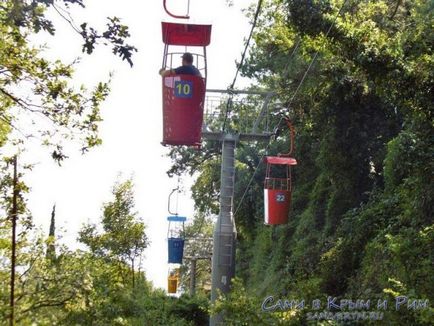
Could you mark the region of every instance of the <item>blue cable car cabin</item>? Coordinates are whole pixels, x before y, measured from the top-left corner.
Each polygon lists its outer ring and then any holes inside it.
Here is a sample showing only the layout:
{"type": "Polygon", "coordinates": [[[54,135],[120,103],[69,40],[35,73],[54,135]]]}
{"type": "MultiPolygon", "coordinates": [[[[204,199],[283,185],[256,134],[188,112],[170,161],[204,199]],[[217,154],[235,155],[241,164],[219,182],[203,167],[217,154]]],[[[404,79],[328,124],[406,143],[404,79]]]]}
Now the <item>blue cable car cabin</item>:
{"type": "Polygon", "coordinates": [[[176,215],[172,216],[168,216],[167,219],[169,221],[168,238],[168,264],[182,264],[183,255],[185,239],[184,238],[184,222],[186,221],[186,217],[179,216],[176,215]],[[182,227],[176,227],[171,223],[182,223],[182,227]]]}

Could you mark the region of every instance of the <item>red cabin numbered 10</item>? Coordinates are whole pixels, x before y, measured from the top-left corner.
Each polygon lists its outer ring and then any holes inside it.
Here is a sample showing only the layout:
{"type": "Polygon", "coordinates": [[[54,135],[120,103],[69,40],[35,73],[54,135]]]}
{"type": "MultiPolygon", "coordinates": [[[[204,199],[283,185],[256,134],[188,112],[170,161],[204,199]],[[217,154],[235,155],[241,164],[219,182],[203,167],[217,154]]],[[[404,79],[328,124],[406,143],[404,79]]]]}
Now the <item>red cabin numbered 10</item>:
{"type": "Polygon", "coordinates": [[[171,23],[162,22],[162,29],[163,41],[165,45],[164,51],[163,64],[163,69],[174,69],[181,61],[181,56],[188,51],[193,56],[193,63],[200,73],[200,75],[172,73],[163,77],[162,85],[163,121],[163,145],[183,145],[196,147],[200,147],[201,141],[201,134],[206,86],[207,61],[206,60],[206,46],[210,44],[211,30],[211,25],[202,25],[171,23]]]}

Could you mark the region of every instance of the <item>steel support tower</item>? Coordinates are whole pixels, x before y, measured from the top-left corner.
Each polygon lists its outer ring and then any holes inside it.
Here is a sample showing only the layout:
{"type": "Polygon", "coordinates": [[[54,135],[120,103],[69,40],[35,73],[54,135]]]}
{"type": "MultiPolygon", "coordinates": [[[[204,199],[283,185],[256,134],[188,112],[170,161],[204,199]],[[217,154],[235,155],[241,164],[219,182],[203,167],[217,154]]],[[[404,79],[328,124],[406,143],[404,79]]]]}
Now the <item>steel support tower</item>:
{"type": "MultiPolygon", "coordinates": [[[[220,141],[222,144],[220,199],[219,197],[220,211],[213,232],[212,278],[211,300],[213,304],[218,297],[219,293],[228,293],[230,290],[231,282],[235,275],[236,235],[237,237],[236,227],[233,215],[233,205],[235,178],[235,154],[236,144],[241,141],[268,141],[273,133],[261,133],[257,131],[259,123],[264,117],[269,102],[274,93],[267,92],[233,91],[233,93],[259,95],[265,96],[264,103],[257,118],[252,127],[252,133],[211,132],[203,131],[202,136],[206,140],[220,141]]],[[[224,325],[224,316],[221,314],[211,316],[210,321],[210,326],[224,325]]],[[[229,92],[222,90],[207,90],[207,92],[222,93],[229,92]]]]}

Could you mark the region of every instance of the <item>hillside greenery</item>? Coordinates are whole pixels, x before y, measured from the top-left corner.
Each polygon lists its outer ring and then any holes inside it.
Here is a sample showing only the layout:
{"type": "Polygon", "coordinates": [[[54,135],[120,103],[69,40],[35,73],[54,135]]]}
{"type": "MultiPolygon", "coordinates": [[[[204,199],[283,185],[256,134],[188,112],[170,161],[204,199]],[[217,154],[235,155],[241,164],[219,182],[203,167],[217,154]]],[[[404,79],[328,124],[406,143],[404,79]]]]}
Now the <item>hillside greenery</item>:
{"type": "MultiPolygon", "coordinates": [[[[235,218],[238,235],[235,279],[230,294],[224,295],[212,306],[209,302],[210,259],[198,261],[196,296],[187,295],[190,279],[188,258],[182,268],[180,287],[185,293],[177,299],[154,287],[144,274],[142,261],[149,244],[147,228],[136,212],[133,179],[117,180],[112,189],[112,198],[102,205],[99,223],[83,225],[77,240],[84,249],[73,250],[61,244],[62,233],[55,229],[56,214],[54,207],[48,236],[36,229],[26,204],[29,189],[23,181],[25,173],[31,173],[32,165],[20,164],[17,187],[13,189],[12,158],[4,154],[10,144],[19,152],[26,149],[30,139],[37,139],[59,164],[68,157],[65,147],[74,142],[83,153],[100,144],[99,125],[102,119],[101,105],[110,92],[109,81],[78,87],[74,86],[74,65],[44,59],[44,49],[34,47],[30,41],[32,35],[45,32],[57,37],[55,24],[46,17],[47,10],[66,12],[73,6],[85,8],[85,0],[7,0],[0,3],[0,214],[0,325],[9,323],[10,243],[12,192],[17,191],[18,234],[15,325],[207,325],[209,314],[224,312],[226,325],[308,325],[312,309],[277,309],[273,312],[262,312],[264,298],[304,301],[309,308],[314,300],[321,300],[321,312],[329,297],[339,300],[371,300],[370,310],[385,313],[380,321],[346,322],[322,321],[317,324],[432,325],[434,295],[434,225],[433,221],[434,127],[434,1],[427,0],[264,0],[248,55],[239,71],[253,81],[252,89],[271,90],[275,93],[268,122],[276,134],[269,142],[242,142],[237,145],[236,155],[235,218]],[[289,137],[281,118],[282,114],[290,118],[296,128],[295,153],[298,164],[293,170],[294,188],[288,225],[264,226],[263,182],[265,175],[263,156],[287,152],[289,137]],[[394,302],[400,295],[424,304],[395,309],[394,302]],[[383,311],[377,305],[378,300],[390,302],[383,311]]],[[[186,248],[186,256],[209,255],[213,216],[217,214],[220,184],[220,143],[205,140],[202,149],[173,148],[169,155],[173,160],[168,176],[187,174],[196,177],[191,191],[196,210],[195,219],[184,234],[191,240],[186,248]]],[[[107,30],[97,31],[87,21],[76,27],[84,53],[92,54],[96,46],[109,46],[114,54],[132,65],[135,47],[128,44],[129,30],[116,16],[107,20],[107,30]]],[[[259,113],[258,98],[250,97],[252,103],[234,104],[225,124],[225,107],[211,128],[225,126],[228,132],[237,133],[259,113]]],[[[256,7],[252,7],[246,13],[253,18],[256,7]]]]}
{"type": "MultiPolygon", "coordinates": [[[[434,1],[341,1],[267,0],[264,4],[254,35],[254,43],[246,63],[241,68],[242,73],[256,81],[255,87],[274,91],[297,129],[295,154],[298,164],[294,169],[294,192],[289,224],[280,226],[263,225],[263,195],[264,165],[260,163],[262,156],[285,152],[288,147],[288,134],[283,124],[279,125],[279,137],[268,144],[241,142],[237,147],[235,206],[239,205],[245,190],[247,194],[235,216],[238,234],[236,295],[232,294],[218,305],[228,314],[228,323],[233,325],[270,324],[302,325],[307,322],[307,310],[292,310],[284,314],[276,312],[267,317],[261,315],[260,304],[268,294],[283,299],[304,299],[309,305],[315,298],[327,303],[328,296],[340,299],[371,300],[371,310],[377,310],[377,300],[388,300],[391,304],[400,295],[431,302],[431,307],[395,310],[389,307],[379,325],[430,325],[433,319],[434,280],[432,276],[434,256],[434,230],[433,217],[434,127],[433,123],[434,101],[434,1]],[[247,190],[250,177],[254,182],[247,190]]],[[[201,153],[174,150],[171,155],[176,161],[171,171],[186,171],[199,173],[193,191],[198,210],[213,214],[217,204],[219,184],[219,145],[207,143],[201,153]]],[[[238,124],[234,119],[227,129],[235,133],[238,124]]],[[[242,121],[244,113],[235,107],[233,113],[242,121]]],[[[274,125],[278,124],[280,118],[274,117],[274,125]]]]}

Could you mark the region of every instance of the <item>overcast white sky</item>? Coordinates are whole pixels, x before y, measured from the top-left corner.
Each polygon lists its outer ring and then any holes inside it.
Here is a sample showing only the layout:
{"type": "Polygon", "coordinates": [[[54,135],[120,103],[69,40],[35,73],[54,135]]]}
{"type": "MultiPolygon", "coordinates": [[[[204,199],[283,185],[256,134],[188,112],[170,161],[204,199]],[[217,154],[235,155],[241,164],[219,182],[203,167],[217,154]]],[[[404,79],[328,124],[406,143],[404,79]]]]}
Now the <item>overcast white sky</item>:
{"type": "MultiPolygon", "coordinates": [[[[87,8],[83,10],[74,10],[73,14],[78,24],[85,21],[97,26],[103,26],[106,16],[118,16],[129,26],[132,36],[130,41],[140,50],[134,56],[134,68],[130,68],[127,63],[111,55],[110,50],[99,48],[92,57],[81,54],[80,37],[72,32],[68,25],[62,22],[56,25],[58,32],[54,38],[39,34],[35,42],[48,44],[47,56],[69,62],[79,56],[83,58],[77,68],[76,79],[77,83],[94,84],[98,81],[107,79],[109,71],[114,72],[111,95],[102,107],[103,121],[100,134],[104,144],[83,156],[75,152],[60,168],[50,159],[46,149],[35,147],[31,148],[25,158],[26,163],[38,163],[35,169],[25,178],[31,189],[29,196],[29,207],[33,215],[35,224],[48,231],[51,210],[53,203],[57,205],[57,228],[65,228],[64,241],[71,247],[77,246],[76,239],[78,230],[84,222],[97,222],[101,215],[101,205],[110,199],[110,191],[120,171],[126,176],[134,175],[137,210],[148,226],[147,232],[152,244],[147,250],[144,265],[148,279],[152,280],[155,286],[165,288],[168,268],[166,236],[167,228],[167,197],[177,180],[169,179],[166,173],[171,163],[165,156],[168,150],[160,145],[162,133],[161,94],[161,79],[158,74],[162,60],[161,21],[175,21],[164,13],[162,1],[114,0],[86,1],[87,8]]],[[[235,60],[239,60],[243,45],[243,40],[248,34],[250,28],[249,21],[240,10],[247,7],[253,0],[233,0],[234,6],[228,8],[226,0],[191,0],[191,23],[212,23],[212,40],[208,49],[208,88],[226,88],[232,80],[235,72],[235,60]]],[[[193,206],[189,190],[192,180],[184,177],[187,192],[179,198],[179,213],[192,218],[193,206]]],[[[178,13],[176,7],[183,8],[187,0],[168,0],[168,6],[178,13]]],[[[236,86],[246,86],[248,81],[241,79],[236,86]]]]}

